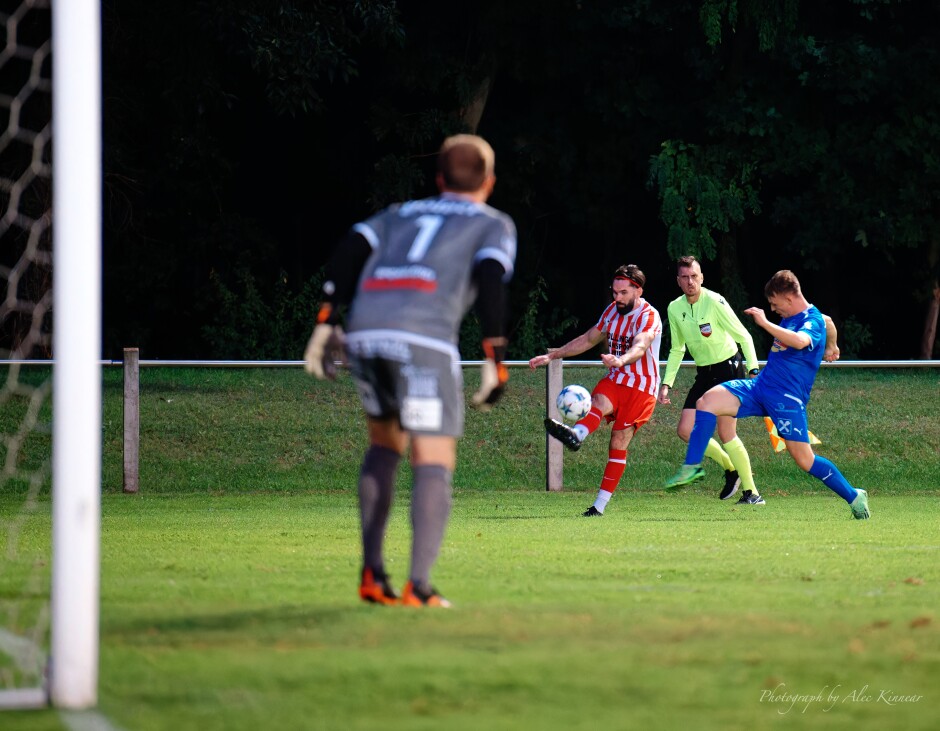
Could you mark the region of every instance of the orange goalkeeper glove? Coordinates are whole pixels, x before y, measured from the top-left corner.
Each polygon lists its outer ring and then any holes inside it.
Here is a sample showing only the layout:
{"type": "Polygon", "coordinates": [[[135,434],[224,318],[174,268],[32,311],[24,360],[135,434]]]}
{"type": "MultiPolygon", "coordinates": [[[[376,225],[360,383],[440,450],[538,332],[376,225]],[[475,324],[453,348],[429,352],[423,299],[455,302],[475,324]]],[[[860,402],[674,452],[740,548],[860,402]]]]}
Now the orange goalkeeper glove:
{"type": "Polygon", "coordinates": [[[336,375],[336,361],[345,362],[344,343],[344,333],[341,326],[332,322],[332,307],[328,304],[324,304],[318,315],[317,321],[305,350],[304,357],[304,366],[306,371],[319,379],[335,380],[336,375]]]}
{"type": "Polygon", "coordinates": [[[481,371],[481,384],[478,390],[472,395],[472,404],[482,411],[488,411],[499,399],[502,395],[509,377],[508,370],[502,361],[505,355],[506,347],[506,338],[485,338],[482,344],[485,356],[481,371]]]}

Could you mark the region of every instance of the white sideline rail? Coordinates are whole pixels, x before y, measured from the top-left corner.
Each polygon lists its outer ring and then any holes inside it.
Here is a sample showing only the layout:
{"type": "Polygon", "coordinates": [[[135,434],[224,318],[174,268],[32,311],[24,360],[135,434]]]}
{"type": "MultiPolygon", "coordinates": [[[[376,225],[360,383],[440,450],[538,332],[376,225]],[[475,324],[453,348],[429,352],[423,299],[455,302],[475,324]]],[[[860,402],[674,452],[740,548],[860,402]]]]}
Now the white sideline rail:
{"type": "MultiPolygon", "coordinates": [[[[268,368],[303,367],[304,361],[297,360],[272,360],[262,361],[240,360],[161,360],[139,360],[140,367],[198,367],[253,368],[268,368]]],[[[833,363],[823,362],[822,368],[940,368],[940,360],[927,360],[907,359],[905,360],[841,360],[833,363]]],[[[54,366],[55,359],[0,359],[0,365],[41,366],[54,366]]],[[[563,367],[605,367],[599,360],[563,360],[563,367]]],[[[100,365],[104,367],[118,367],[124,365],[124,361],[119,359],[100,360],[100,365]]],[[[460,360],[460,365],[466,367],[480,367],[484,361],[480,360],[460,360]]],[[[503,361],[509,367],[528,367],[528,361],[511,361],[503,361]]],[[[685,368],[696,367],[694,361],[681,361],[680,367],[685,368]]],[[[666,360],[660,362],[660,368],[665,368],[666,360]]],[[[759,360],[761,366],[766,365],[766,360],[759,360]]]]}
{"type": "MultiPolygon", "coordinates": [[[[206,368],[301,368],[305,363],[299,360],[263,361],[231,360],[139,360],[137,348],[127,348],[124,360],[101,360],[100,365],[104,367],[124,367],[124,493],[136,493],[139,488],[139,369],[145,367],[206,368]]],[[[581,368],[604,367],[600,360],[554,360],[545,369],[545,415],[560,420],[554,397],[563,386],[563,368],[581,368]]],[[[940,360],[846,360],[821,364],[826,368],[940,368],[940,360]]],[[[564,451],[561,444],[545,435],[546,491],[558,491],[563,489],[563,463],[564,451]]],[[[55,360],[0,360],[0,365],[52,366],[55,360]]],[[[468,360],[459,362],[464,367],[480,367],[484,361],[468,360]]],[[[528,361],[504,361],[510,367],[528,367],[528,361]]],[[[681,363],[681,368],[695,368],[695,362],[688,360],[681,363]]],[[[665,369],[666,361],[660,361],[660,367],[665,369]]],[[[759,361],[762,367],[767,361],[759,361]]]]}

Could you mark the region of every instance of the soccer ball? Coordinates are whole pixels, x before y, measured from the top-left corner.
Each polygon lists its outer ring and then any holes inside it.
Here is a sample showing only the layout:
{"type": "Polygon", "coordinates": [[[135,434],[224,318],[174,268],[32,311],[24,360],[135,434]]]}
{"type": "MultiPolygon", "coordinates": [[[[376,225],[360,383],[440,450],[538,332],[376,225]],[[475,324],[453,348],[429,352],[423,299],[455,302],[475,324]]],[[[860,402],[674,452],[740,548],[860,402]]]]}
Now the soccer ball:
{"type": "Polygon", "coordinates": [[[556,404],[559,411],[565,421],[573,423],[579,420],[588,414],[591,408],[591,396],[588,390],[580,385],[573,384],[564,387],[559,393],[556,399],[556,404]]]}

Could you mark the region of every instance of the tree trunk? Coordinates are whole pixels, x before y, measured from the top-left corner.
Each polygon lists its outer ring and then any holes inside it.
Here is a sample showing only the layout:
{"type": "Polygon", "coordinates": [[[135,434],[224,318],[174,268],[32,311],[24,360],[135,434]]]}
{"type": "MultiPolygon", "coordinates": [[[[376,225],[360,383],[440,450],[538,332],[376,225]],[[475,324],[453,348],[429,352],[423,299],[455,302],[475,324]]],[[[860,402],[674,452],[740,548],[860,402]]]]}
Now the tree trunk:
{"type": "Polygon", "coordinates": [[[932,359],[933,351],[936,338],[936,332],[938,321],[938,315],[940,315],[940,281],[935,279],[933,283],[932,297],[928,304],[921,344],[919,358],[927,360],[932,359]]]}
{"type": "MultiPolygon", "coordinates": [[[[928,360],[932,358],[935,343],[938,320],[940,313],[940,280],[935,276],[932,283],[932,295],[928,303],[920,347],[919,359],[928,360]]],[[[936,272],[938,263],[940,259],[940,239],[934,239],[931,243],[927,259],[930,270],[936,272]]]]}
{"type": "Polygon", "coordinates": [[[469,133],[476,134],[488,97],[491,85],[491,80],[488,75],[480,84],[471,102],[459,111],[461,119],[467,127],[469,133]]]}

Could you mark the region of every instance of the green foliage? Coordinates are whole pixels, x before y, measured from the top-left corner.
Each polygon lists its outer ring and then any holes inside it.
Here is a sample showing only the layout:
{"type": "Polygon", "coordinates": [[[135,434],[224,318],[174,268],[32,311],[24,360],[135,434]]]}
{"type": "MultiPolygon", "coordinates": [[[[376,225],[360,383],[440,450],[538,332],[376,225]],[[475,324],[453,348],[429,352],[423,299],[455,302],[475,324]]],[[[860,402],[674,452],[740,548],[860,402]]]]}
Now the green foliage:
{"type": "Polygon", "coordinates": [[[756,34],[760,51],[770,51],[780,39],[795,28],[800,4],[799,0],[785,0],[769,3],[758,0],[704,0],[699,11],[700,23],[707,42],[711,46],[718,46],[724,39],[724,29],[726,25],[731,36],[747,30],[756,34]]]}
{"type": "Polygon", "coordinates": [[[300,358],[314,321],[316,310],[320,300],[323,276],[322,272],[310,279],[296,292],[291,289],[286,274],[281,273],[273,284],[259,282],[257,276],[246,267],[237,268],[228,281],[214,271],[210,276],[212,302],[210,310],[216,314],[212,322],[203,328],[204,337],[219,359],[264,360],[294,360],[300,358]]]}
{"type": "Polygon", "coordinates": [[[310,201],[318,200],[316,228],[329,235],[388,202],[433,192],[432,156],[444,134],[479,129],[497,148],[499,182],[492,202],[518,221],[521,263],[569,301],[563,260],[576,240],[585,258],[609,267],[627,230],[661,263],[679,253],[697,253],[751,293],[780,266],[832,274],[831,298],[845,308],[850,302],[872,333],[871,349],[889,357],[912,352],[912,317],[904,325],[851,297],[857,272],[845,272],[846,262],[866,271],[890,265],[910,286],[906,301],[921,307],[932,284],[921,263],[940,232],[940,55],[936,40],[940,17],[936,4],[894,0],[853,0],[849,3],[743,0],[587,2],[439,3],[434,7],[377,0],[346,3],[326,0],[199,2],[173,13],[156,4],[105,1],[105,351],[133,342],[163,357],[214,357],[201,333],[208,320],[208,271],[224,272],[223,281],[232,293],[250,289],[225,268],[236,262],[257,272],[257,296],[263,300],[281,268],[296,282],[324,263],[329,247],[309,237],[310,201]],[[736,245],[721,246],[726,233],[736,245]]]}
{"type": "Polygon", "coordinates": [[[425,182],[424,174],[414,160],[402,156],[389,154],[383,157],[376,163],[374,171],[372,191],[369,197],[369,205],[374,210],[378,210],[387,206],[393,202],[409,200],[421,196],[425,182]]]}
{"type": "Polygon", "coordinates": [[[459,338],[459,348],[462,358],[466,360],[478,360],[483,359],[482,340],[482,328],[478,316],[471,310],[463,320],[460,327],[459,338]]]}
{"type": "Polygon", "coordinates": [[[845,319],[839,331],[840,358],[845,359],[858,359],[864,355],[868,346],[872,344],[873,338],[869,327],[858,321],[854,316],[850,316],[845,319]]]}
{"type": "MultiPolygon", "coordinates": [[[[250,1],[236,14],[226,7],[224,12],[238,28],[233,38],[238,52],[247,56],[252,68],[264,81],[266,97],[276,113],[291,115],[323,112],[326,104],[319,90],[321,86],[338,83],[347,83],[359,74],[358,48],[363,42],[382,45],[403,42],[404,30],[399,22],[396,3],[377,0],[363,0],[353,3],[318,0],[283,0],[275,3],[250,1]]],[[[217,7],[214,12],[223,13],[217,7]]]]}
{"type": "Polygon", "coordinates": [[[663,145],[659,155],[651,159],[650,172],[650,186],[657,190],[661,203],[661,217],[668,230],[667,251],[672,259],[690,253],[704,259],[713,259],[717,253],[717,246],[713,236],[714,231],[729,231],[732,225],[742,223],[747,213],[759,214],[761,209],[755,180],[757,168],[755,164],[743,164],[733,159],[728,151],[713,147],[703,147],[669,139],[663,145]]]}
{"type": "Polygon", "coordinates": [[[479,29],[481,10],[445,3],[435,7],[434,12],[407,14],[407,32],[401,45],[389,48],[382,60],[381,82],[370,97],[368,123],[373,138],[397,152],[383,153],[373,175],[370,202],[375,206],[412,197],[423,180],[414,161],[431,162],[443,137],[460,132],[475,132],[478,120],[471,110],[476,105],[485,105],[495,65],[490,46],[490,33],[479,29]]]}
{"type": "MultiPolygon", "coordinates": [[[[940,121],[934,111],[939,99],[936,85],[924,85],[930,68],[940,68],[940,55],[930,37],[938,19],[934,11],[922,13],[912,3],[862,0],[849,9],[802,4],[799,24],[795,23],[797,2],[767,3],[709,0],[701,5],[700,22],[716,64],[698,63],[699,81],[713,92],[698,98],[691,116],[702,123],[665,145],[651,165],[650,185],[659,195],[669,254],[693,252],[708,258],[755,260],[742,246],[724,252],[714,242],[725,231],[737,238],[743,225],[755,230],[763,206],[774,229],[760,224],[761,235],[779,240],[768,258],[795,269],[833,272],[858,255],[857,245],[867,248],[868,268],[927,259],[940,230],[940,200],[936,160],[940,159],[940,121]],[[759,53],[754,53],[748,41],[756,37],[759,53]],[[914,64],[917,74],[906,73],[914,64]]],[[[857,316],[871,325],[853,330],[852,354],[897,339],[893,326],[876,324],[877,313],[863,309],[857,316]]],[[[921,304],[932,287],[933,273],[915,267],[907,274],[916,304],[921,304]]],[[[913,352],[912,331],[903,353],[913,352]]],[[[730,270],[745,269],[732,260],[730,270]]]]}
{"type": "MultiPolygon", "coordinates": [[[[695,118],[705,120],[693,138],[707,149],[696,172],[716,179],[715,189],[721,190],[721,182],[750,166],[746,179],[756,181],[773,223],[790,238],[786,249],[796,255],[805,269],[831,270],[859,230],[864,232],[861,242],[895,259],[894,249],[912,247],[924,253],[937,234],[939,203],[931,192],[937,190],[933,162],[940,147],[939,127],[932,113],[937,88],[925,88],[922,73],[907,75],[902,64],[934,67],[938,62],[937,50],[916,33],[896,36],[907,23],[935,22],[935,17],[914,19],[911,3],[861,2],[842,19],[832,7],[817,13],[804,6],[799,28],[793,23],[795,3],[773,4],[705,2],[699,20],[722,65],[706,76],[716,93],[706,98],[695,118]],[[721,33],[730,24],[739,36],[757,31],[761,56],[750,55],[741,38],[721,33]]],[[[670,252],[693,246],[708,254],[713,251],[706,228],[697,228],[690,199],[660,179],[658,186],[670,252]]],[[[930,283],[913,271],[914,287],[925,292],[930,283]]],[[[707,224],[711,231],[727,230],[722,217],[707,224]]],[[[742,219],[730,211],[728,219],[736,223],[742,219]]],[[[745,215],[760,214],[744,206],[745,215]]]]}
{"type": "Polygon", "coordinates": [[[546,352],[548,347],[557,346],[562,335],[572,327],[577,325],[577,318],[556,307],[545,312],[545,304],[549,302],[547,282],[539,275],[529,290],[526,309],[512,330],[509,349],[509,359],[527,360],[537,354],[546,352]]]}
{"type": "MultiPolygon", "coordinates": [[[[547,310],[546,305],[549,301],[546,281],[537,275],[533,286],[527,290],[525,311],[509,328],[509,344],[507,350],[507,360],[529,360],[533,355],[545,352],[548,347],[556,345],[565,332],[577,324],[577,318],[570,315],[563,309],[555,307],[547,310]]],[[[465,360],[474,360],[483,358],[481,343],[482,333],[478,317],[472,310],[461,324],[460,339],[460,352],[465,360]]]]}
{"type": "Polygon", "coordinates": [[[858,6],[859,16],[869,21],[874,21],[878,20],[877,12],[886,7],[896,4],[896,0],[851,0],[852,5],[858,6]]]}
{"type": "Polygon", "coordinates": [[[733,31],[737,24],[737,0],[706,0],[701,6],[699,13],[702,30],[709,45],[715,46],[721,43],[722,37],[722,26],[726,21],[733,31]]]}

